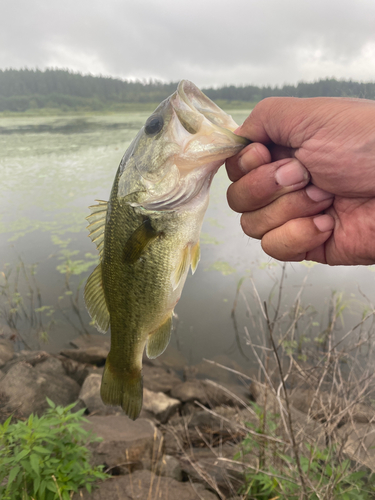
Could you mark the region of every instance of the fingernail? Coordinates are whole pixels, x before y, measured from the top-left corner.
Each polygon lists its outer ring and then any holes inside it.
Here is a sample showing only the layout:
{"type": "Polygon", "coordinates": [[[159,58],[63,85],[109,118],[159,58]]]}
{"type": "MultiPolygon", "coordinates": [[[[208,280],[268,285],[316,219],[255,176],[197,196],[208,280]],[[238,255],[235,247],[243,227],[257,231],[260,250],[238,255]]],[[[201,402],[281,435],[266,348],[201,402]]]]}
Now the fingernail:
{"type": "Polygon", "coordinates": [[[306,193],[310,199],[316,202],[320,202],[334,197],[334,195],[333,194],[323,190],[313,185],[309,185],[306,189],[306,193]]]}
{"type": "Polygon", "coordinates": [[[247,173],[248,170],[247,169],[245,165],[245,163],[242,156],[238,159],[238,160],[237,164],[239,168],[242,173],[247,173]]]}
{"type": "Polygon", "coordinates": [[[285,187],[289,187],[294,185],[299,184],[309,179],[309,175],[306,169],[296,160],[292,160],[285,164],[278,169],[275,174],[275,179],[277,183],[281,186],[285,187]]]}
{"type": "Polygon", "coordinates": [[[332,230],[334,227],[334,219],[329,215],[325,214],[314,218],[313,221],[316,226],[320,232],[326,232],[332,230]]]}

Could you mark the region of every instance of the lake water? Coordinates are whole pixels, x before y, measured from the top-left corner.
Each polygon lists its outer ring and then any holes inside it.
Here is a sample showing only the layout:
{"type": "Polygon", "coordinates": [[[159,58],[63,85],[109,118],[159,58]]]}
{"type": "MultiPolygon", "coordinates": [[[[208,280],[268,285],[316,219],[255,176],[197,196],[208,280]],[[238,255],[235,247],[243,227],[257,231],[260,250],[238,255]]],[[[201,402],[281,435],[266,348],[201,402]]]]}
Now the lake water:
{"type": "MultiPolygon", "coordinates": [[[[88,207],[97,199],[107,200],[117,167],[125,150],[150,113],[129,113],[120,115],[0,118],[0,259],[2,274],[0,280],[0,327],[5,334],[16,333],[19,347],[42,348],[54,352],[69,345],[69,341],[84,332],[96,333],[83,304],[82,288],[97,260],[96,248],[88,237],[85,218],[89,213],[88,207]]],[[[222,167],[213,182],[210,203],[203,226],[201,244],[201,261],[194,276],[189,276],[181,300],[176,308],[175,331],[169,348],[163,356],[171,365],[198,364],[204,357],[248,368],[253,353],[244,341],[245,326],[256,344],[262,342],[261,334],[262,317],[259,304],[268,299],[270,316],[277,301],[282,265],[263,254],[258,241],[249,239],[240,229],[239,216],[227,207],[226,192],[229,182],[222,167]],[[241,287],[236,306],[236,325],[231,315],[237,288],[240,283],[241,287]]],[[[335,268],[304,263],[286,265],[280,305],[281,323],[290,324],[291,313],[290,309],[303,285],[301,302],[308,314],[299,323],[299,332],[314,339],[326,328],[334,294],[337,306],[343,310],[336,327],[340,336],[360,321],[363,313],[374,301],[375,267],[335,268]]],[[[242,123],[250,110],[230,112],[237,122],[242,123]]]]}

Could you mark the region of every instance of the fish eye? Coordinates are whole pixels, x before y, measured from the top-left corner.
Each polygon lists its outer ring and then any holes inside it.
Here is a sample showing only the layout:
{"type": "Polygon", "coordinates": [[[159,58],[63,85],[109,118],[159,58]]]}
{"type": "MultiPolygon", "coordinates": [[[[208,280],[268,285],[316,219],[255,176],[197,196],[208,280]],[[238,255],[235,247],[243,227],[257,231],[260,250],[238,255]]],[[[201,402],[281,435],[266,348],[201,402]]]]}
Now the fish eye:
{"type": "Polygon", "coordinates": [[[164,122],[163,118],[159,115],[155,115],[157,116],[152,116],[146,121],[145,128],[145,133],[150,136],[156,135],[163,128],[164,122]]]}

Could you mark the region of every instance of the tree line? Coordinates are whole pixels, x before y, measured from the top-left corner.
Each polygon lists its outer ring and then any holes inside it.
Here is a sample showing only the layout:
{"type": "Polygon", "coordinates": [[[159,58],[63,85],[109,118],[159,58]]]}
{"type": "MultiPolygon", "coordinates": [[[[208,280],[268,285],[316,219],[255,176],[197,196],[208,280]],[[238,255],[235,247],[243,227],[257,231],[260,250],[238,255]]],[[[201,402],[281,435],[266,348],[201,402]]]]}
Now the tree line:
{"type": "MultiPolygon", "coordinates": [[[[148,81],[129,81],[108,77],[87,75],[59,69],[47,69],[43,71],[36,69],[8,69],[0,71],[0,111],[25,111],[29,109],[56,108],[64,110],[86,109],[93,110],[115,109],[125,103],[158,103],[173,93],[177,86],[177,82],[166,83],[152,80],[148,81]]],[[[237,101],[254,103],[271,96],[284,96],[311,97],[322,96],[375,98],[375,83],[363,83],[331,79],[326,79],[311,83],[300,82],[296,85],[285,85],[281,87],[260,87],[252,85],[231,86],[223,86],[219,88],[206,88],[202,89],[211,99],[230,102],[237,101]]]]}

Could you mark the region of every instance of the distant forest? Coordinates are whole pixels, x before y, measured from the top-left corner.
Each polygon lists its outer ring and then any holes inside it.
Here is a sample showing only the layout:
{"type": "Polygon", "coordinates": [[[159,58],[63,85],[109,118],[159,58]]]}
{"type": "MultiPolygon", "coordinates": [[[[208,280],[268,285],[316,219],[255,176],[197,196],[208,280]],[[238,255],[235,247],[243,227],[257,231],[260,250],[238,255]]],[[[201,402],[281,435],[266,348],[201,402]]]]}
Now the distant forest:
{"type": "MultiPolygon", "coordinates": [[[[159,103],[175,91],[178,82],[168,83],[157,81],[142,82],[138,81],[126,81],[109,77],[86,75],[58,69],[48,69],[44,71],[28,69],[16,70],[15,69],[0,70],[0,111],[22,112],[27,110],[50,109],[58,109],[63,111],[78,110],[96,111],[113,110],[118,110],[130,103],[159,103]]],[[[269,96],[285,96],[308,97],[324,96],[347,97],[358,97],[370,99],[375,99],[375,83],[363,83],[330,79],[326,79],[311,83],[302,82],[295,85],[285,85],[281,87],[260,87],[252,85],[235,86],[231,85],[218,88],[206,88],[202,89],[213,101],[232,103],[237,102],[255,103],[269,96]]]]}

